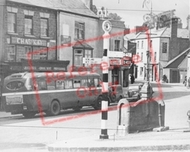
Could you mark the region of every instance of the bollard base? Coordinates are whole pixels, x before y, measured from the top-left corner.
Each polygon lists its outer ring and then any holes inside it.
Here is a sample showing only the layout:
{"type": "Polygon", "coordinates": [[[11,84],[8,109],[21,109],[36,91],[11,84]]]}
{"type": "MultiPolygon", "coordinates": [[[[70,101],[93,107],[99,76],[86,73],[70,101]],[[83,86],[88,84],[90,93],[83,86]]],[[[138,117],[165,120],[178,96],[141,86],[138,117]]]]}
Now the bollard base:
{"type": "Polygon", "coordinates": [[[160,126],[162,127],[155,128],[152,130],[156,132],[160,132],[164,131],[169,130],[169,127],[167,126],[163,127],[165,126],[160,126]]]}
{"type": "Polygon", "coordinates": [[[100,135],[100,139],[108,139],[110,137],[107,135],[100,135]]]}

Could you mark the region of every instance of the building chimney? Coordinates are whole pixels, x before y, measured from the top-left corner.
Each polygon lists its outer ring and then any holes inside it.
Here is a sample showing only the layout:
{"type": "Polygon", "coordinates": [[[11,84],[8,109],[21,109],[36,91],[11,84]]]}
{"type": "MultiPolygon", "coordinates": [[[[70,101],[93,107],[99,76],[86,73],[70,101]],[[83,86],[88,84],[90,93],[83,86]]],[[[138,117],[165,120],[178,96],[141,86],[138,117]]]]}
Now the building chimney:
{"type": "Polygon", "coordinates": [[[83,3],[91,10],[93,10],[93,0],[82,0],[83,3]]]}
{"type": "Polygon", "coordinates": [[[177,35],[178,27],[178,18],[174,17],[176,18],[172,18],[171,21],[170,27],[171,31],[170,30],[171,34],[169,46],[169,60],[173,59],[175,57],[178,55],[180,50],[179,51],[178,39],[177,35]]]}

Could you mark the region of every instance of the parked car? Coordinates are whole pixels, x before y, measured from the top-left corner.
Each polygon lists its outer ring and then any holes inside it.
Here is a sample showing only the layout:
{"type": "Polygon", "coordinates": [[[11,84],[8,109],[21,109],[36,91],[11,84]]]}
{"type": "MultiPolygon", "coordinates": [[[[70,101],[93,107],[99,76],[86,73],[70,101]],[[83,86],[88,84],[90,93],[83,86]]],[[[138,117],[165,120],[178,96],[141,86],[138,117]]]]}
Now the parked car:
{"type": "Polygon", "coordinates": [[[127,91],[124,95],[124,97],[128,99],[130,101],[136,101],[140,99],[141,97],[141,92],[140,92],[143,85],[144,85],[143,81],[141,84],[140,82],[137,88],[132,88],[128,90],[127,91]]]}
{"type": "Polygon", "coordinates": [[[112,103],[116,103],[125,96],[123,96],[123,91],[122,86],[118,84],[119,85],[113,85],[109,86],[109,96],[111,101],[109,102],[112,103]]]}

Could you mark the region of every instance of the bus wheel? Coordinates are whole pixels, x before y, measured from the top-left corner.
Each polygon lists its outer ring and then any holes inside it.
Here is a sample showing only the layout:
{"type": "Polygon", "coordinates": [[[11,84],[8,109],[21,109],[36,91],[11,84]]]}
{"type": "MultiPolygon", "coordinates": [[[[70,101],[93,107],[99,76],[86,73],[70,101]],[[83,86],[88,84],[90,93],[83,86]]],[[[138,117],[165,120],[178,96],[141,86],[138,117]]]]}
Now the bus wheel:
{"type": "Polygon", "coordinates": [[[59,102],[57,100],[53,100],[50,107],[49,111],[48,112],[47,111],[48,115],[53,115],[54,116],[59,114],[61,109],[60,106],[59,102]]]}
{"type": "Polygon", "coordinates": [[[23,113],[22,113],[25,118],[31,118],[35,116],[37,114],[34,112],[25,112],[23,113]]]}
{"type": "Polygon", "coordinates": [[[81,110],[82,108],[82,106],[77,106],[72,109],[77,112],[81,110]]]}
{"type": "Polygon", "coordinates": [[[102,96],[99,96],[95,102],[93,106],[94,109],[96,110],[100,110],[101,108],[102,96]]]}

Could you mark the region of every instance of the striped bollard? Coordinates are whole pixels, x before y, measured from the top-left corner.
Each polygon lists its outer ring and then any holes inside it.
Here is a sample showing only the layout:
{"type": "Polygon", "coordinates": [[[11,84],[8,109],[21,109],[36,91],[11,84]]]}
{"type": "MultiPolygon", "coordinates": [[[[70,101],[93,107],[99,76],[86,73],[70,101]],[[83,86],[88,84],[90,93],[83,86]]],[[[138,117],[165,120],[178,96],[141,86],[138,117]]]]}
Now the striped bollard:
{"type": "Polygon", "coordinates": [[[108,67],[109,67],[107,53],[108,50],[106,49],[104,49],[103,60],[103,64],[106,65],[107,65],[106,68],[102,68],[103,70],[103,84],[102,88],[103,88],[102,92],[103,100],[101,104],[101,115],[102,113],[101,122],[101,132],[100,139],[108,139],[107,128],[108,111],[108,67]]]}
{"type": "Polygon", "coordinates": [[[102,112],[101,128],[101,132],[100,139],[108,139],[107,128],[108,110],[108,100],[109,102],[108,95],[108,77],[109,59],[109,54],[108,56],[109,50],[109,46],[110,36],[109,32],[111,31],[112,27],[112,25],[110,21],[109,20],[105,20],[102,24],[102,28],[105,33],[104,32],[103,39],[103,47],[104,49],[102,61],[104,62],[102,62],[103,80],[102,93],[103,99],[101,108],[102,112]]]}

